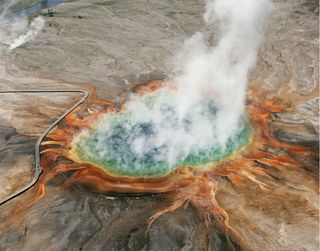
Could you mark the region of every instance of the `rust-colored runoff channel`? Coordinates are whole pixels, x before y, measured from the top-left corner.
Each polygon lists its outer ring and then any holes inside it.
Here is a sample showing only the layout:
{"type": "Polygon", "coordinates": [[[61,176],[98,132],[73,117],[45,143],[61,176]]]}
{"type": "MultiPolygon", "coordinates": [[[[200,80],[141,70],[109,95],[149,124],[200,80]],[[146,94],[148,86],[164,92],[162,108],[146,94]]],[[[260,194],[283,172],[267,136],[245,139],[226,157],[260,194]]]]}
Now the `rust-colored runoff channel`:
{"type": "Polygon", "coordinates": [[[35,171],[33,179],[26,185],[20,189],[10,195],[4,199],[0,201],[0,206],[13,199],[24,192],[31,188],[37,181],[42,172],[42,168],[40,162],[40,147],[41,143],[48,133],[62,120],[71,112],[78,106],[86,101],[90,93],[84,90],[66,89],[46,90],[41,90],[35,89],[37,90],[14,90],[0,91],[0,94],[31,93],[83,93],[84,96],[76,103],[69,109],[63,114],[42,133],[40,137],[39,137],[35,146],[34,154],[35,166],[35,171]]]}

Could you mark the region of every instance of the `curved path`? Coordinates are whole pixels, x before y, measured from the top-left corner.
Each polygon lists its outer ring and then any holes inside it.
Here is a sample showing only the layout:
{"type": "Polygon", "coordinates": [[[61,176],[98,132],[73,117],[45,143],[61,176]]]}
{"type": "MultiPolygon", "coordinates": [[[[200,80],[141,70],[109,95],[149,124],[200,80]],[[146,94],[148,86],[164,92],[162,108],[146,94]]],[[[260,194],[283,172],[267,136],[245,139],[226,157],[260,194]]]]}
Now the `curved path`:
{"type": "Polygon", "coordinates": [[[0,201],[0,206],[4,204],[14,198],[31,188],[37,181],[42,172],[42,168],[40,164],[40,146],[43,140],[50,131],[62,120],[71,112],[78,106],[86,101],[89,95],[89,92],[82,90],[67,89],[49,90],[39,90],[16,90],[0,91],[0,94],[4,94],[25,93],[83,93],[84,95],[82,98],[63,114],[43,132],[37,141],[35,148],[34,154],[35,166],[35,173],[33,179],[26,185],[20,189],[10,195],[4,199],[0,201]]]}

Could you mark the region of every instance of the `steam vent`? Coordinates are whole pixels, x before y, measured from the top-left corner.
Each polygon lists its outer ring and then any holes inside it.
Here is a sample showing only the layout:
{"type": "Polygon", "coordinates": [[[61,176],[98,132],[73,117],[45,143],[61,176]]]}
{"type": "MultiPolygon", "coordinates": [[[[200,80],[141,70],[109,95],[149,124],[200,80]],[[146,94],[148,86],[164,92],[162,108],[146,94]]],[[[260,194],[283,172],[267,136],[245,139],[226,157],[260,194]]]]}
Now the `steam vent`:
{"type": "Polygon", "coordinates": [[[37,250],[66,251],[319,251],[319,235],[319,1],[313,0],[152,0],[0,0],[0,251],[33,251],[37,250]]]}

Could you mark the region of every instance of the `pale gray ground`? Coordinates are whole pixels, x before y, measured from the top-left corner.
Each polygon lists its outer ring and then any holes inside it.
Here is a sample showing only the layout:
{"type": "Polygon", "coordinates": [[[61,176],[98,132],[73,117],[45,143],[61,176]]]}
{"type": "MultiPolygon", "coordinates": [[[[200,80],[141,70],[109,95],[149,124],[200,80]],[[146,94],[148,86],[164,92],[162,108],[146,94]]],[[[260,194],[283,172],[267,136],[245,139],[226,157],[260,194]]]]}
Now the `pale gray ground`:
{"type": "MultiPolygon", "coordinates": [[[[203,1],[190,0],[164,0],[160,1],[130,0],[83,0],[64,3],[54,8],[56,17],[46,17],[46,26],[34,41],[3,55],[0,68],[0,89],[70,87],[74,83],[91,83],[95,85],[99,97],[115,102],[123,102],[130,88],[151,79],[166,78],[172,71],[171,58],[181,46],[185,38],[202,28],[203,1]]],[[[145,233],[147,218],[167,204],[164,195],[155,196],[111,198],[90,192],[77,185],[68,189],[59,187],[62,177],[49,184],[45,197],[30,209],[18,228],[0,230],[0,250],[229,250],[225,238],[213,230],[209,235],[192,207],[182,208],[161,218],[146,237],[145,233]]],[[[319,47],[318,16],[307,8],[301,0],[288,1],[274,1],[274,8],[265,37],[265,43],[259,55],[257,66],[250,75],[251,84],[268,91],[270,96],[278,97],[291,106],[285,112],[273,115],[272,129],[276,137],[285,142],[303,144],[318,149],[319,77],[319,47]]],[[[252,191],[250,195],[237,191],[226,182],[218,193],[218,200],[230,215],[232,224],[245,236],[253,250],[318,250],[319,241],[318,236],[318,195],[308,184],[309,175],[289,173],[293,186],[301,188],[300,192],[294,191],[285,198],[280,189],[269,194],[259,195],[252,191]]],[[[36,138],[15,133],[37,134],[66,108],[71,106],[73,99],[41,96],[36,102],[42,107],[37,114],[28,114],[27,98],[16,96],[13,100],[0,95],[0,172],[6,173],[8,163],[13,163],[7,171],[15,177],[23,172],[30,176],[32,148],[36,138]],[[41,126],[35,126],[36,121],[41,121],[41,126]],[[14,149],[10,153],[5,149],[14,149]]],[[[20,200],[30,197],[29,193],[0,208],[0,221],[11,221],[4,217],[8,211],[18,205],[20,200]]],[[[0,184],[0,195],[11,183],[11,188],[17,187],[20,181],[4,181],[1,173],[0,184]]],[[[318,163],[314,161],[311,168],[318,168],[318,163]]]]}

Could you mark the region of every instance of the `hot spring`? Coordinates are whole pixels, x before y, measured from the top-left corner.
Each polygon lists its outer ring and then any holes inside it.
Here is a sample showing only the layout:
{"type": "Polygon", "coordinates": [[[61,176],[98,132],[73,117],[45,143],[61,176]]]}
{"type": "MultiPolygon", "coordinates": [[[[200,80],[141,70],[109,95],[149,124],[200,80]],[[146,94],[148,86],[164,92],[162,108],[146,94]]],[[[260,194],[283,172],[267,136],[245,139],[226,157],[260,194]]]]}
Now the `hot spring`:
{"type": "Polygon", "coordinates": [[[204,164],[221,160],[245,145],[248,141],[250,133],[250,128],[246,117],[242,115],[237,126],[237,131],[231,135],[223,146],[219,141],[215,126],[217,118],[217,105],[210,99],[203,100],[194,105],[181,118],[177,109],[177,92],[166,88],[162,88],[154,92],[132,97],[119,112],[101,114],[90,129],[83,131],[73,139],[71,152],[78,162],[91,164],[100,168],[112,175],[141,177],[146,176],[160,176],[168,174],[178,168],[184,166],[199,168],[204,164]]]}

